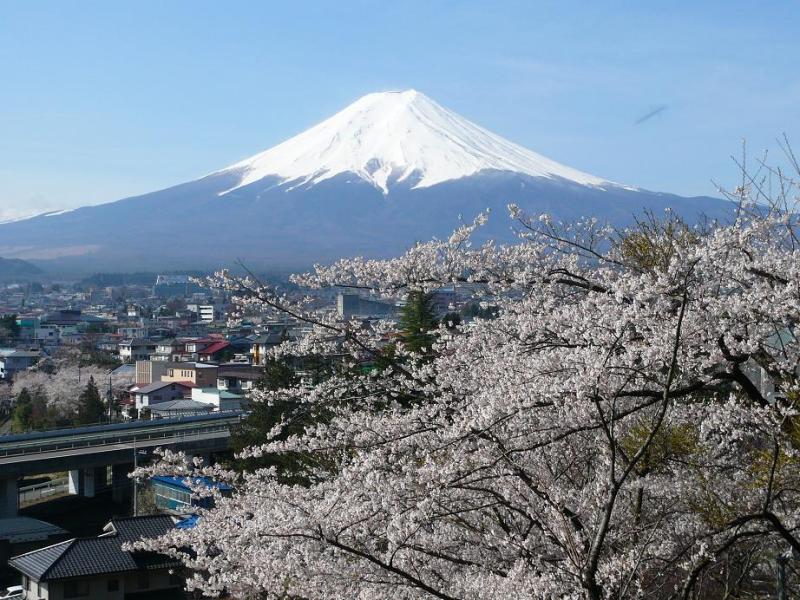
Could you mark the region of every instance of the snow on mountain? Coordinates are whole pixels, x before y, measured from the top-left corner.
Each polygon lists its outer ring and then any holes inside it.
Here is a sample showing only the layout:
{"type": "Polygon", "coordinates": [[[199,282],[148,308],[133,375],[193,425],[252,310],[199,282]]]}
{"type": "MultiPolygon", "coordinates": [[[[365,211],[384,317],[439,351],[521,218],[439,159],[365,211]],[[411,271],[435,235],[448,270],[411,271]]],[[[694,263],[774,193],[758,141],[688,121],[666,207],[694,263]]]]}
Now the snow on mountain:
{"type": "Polygon", "coordinates": [[[485,170],[505,171],[547,178],[562,178],[579,184],[598,187],[621,186],[556,162],[496,135],[443,107],[417,90],[368,94],[325,121],[272,148],[220,171],[215,174],[236,174],[239,183],[222,194],[269,177],[277,177],[283,183],[291,182],[295,185],[315,184],[343,173],[353,173],[388,194],[390,184],[408,181],[416,189],[470,176],[485,170]]]}
{"type": "Polygon", "coordinates": [[[368,94],[324,122],[267,151],[210,175],[157,191],[96,206],[54,212],[0,225],[0,257],[42,261],[48,270],[97,271],[216,268],[244,263],[253,268],[302,270],[313,264],[347,256],[387,257],[398,254],[417,241],[447,237],[461,222],[489,209],[493,217],[476,234],[475,242],[513,243],[517,238],[506,207],[512,202],[529,214],[547,213],[567,223],[589,215],[617,226],[627,226],[645,212],[660,214],[667,207],[692,222],[700,218],[730,218],[733,204],[710,197],[687,198],[618,185],[560,164],[491,133],[444,108],[417,91],[368,94]]]}

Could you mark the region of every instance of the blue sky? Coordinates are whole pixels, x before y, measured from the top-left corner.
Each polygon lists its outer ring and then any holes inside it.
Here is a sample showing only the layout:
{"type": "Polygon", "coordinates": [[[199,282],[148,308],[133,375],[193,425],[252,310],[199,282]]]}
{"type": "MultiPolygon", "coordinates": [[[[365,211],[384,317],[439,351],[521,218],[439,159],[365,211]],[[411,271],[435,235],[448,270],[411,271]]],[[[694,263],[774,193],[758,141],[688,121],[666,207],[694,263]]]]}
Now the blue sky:
{"type": "Polygon", "coordinates": [[[745,138],[752,156],[762,149],[778,152],[774,139],[783,133],[800,141],[800,6],[795,2],[666,2],[402,1],[270,2],[142,1],[126,4],[106,1],[0,2],[0,218],[114,200],[196,178],[267,148],[315,124],[367,92],[414,87],[484,127],[568,165],[615,181],[687,195],[714,193],[711,180],[733,184],[737,175],[731,159],[745,138]],[[636,120],[661,105],[665,111],[636,126],[636,120]]]}

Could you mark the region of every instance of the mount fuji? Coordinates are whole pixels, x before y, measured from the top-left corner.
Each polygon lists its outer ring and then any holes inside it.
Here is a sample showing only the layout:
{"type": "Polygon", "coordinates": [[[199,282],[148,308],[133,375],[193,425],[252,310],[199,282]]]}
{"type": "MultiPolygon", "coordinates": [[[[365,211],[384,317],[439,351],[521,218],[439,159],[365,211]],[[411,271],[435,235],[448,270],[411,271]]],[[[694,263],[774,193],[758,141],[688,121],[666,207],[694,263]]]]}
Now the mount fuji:
{"type": "Polygon", "coordinates": [[[468,220],[490,207],[492,216],[479,235],[507,242],[513,239],[506,208],[512,202],[530,214],[545,212],[565,221],[589,215],[622,226],[647,209],[659,213],[668,207],[690,220],[700,217],[723,218],[731,213],[730,203],[709,197],[685,198],[619,184],[565,166],[483,129],[415,90],[369,94],[312,128],[268,150],[196,180],[151,193],[100,205],[52,213],[0,225],[0,256],[50,262],[52,266],[116,270],[223,267],[238,259],[255,268],[292,269],[353,254],[380,257],[396,254],[417,241],[448,235],[459,223],[459,214],[468,220]]]}

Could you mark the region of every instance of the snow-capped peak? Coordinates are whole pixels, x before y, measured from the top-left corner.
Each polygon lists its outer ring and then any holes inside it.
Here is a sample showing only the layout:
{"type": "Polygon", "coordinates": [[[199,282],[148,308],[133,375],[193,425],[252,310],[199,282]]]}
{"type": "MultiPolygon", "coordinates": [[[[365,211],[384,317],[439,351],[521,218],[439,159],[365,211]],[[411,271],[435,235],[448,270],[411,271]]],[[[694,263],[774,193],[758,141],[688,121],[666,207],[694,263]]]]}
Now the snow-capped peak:
{"type": "Polygon", "coordinates": [[[387,193],[390,185],[413,177],[414,187],[425,187],[471,175],[484,170],[509,171],[539,177],[566,179],[583,185],[596,186],[615,185],[610,182],[560,164],[481,128],[415,90],[367,94],[325,121],[274,147],[229,167],[218,173],[236,173],[241,179],[230,191],[271,176],[295,185],[314,184],[343,173],[353,173],[387,193]]]}

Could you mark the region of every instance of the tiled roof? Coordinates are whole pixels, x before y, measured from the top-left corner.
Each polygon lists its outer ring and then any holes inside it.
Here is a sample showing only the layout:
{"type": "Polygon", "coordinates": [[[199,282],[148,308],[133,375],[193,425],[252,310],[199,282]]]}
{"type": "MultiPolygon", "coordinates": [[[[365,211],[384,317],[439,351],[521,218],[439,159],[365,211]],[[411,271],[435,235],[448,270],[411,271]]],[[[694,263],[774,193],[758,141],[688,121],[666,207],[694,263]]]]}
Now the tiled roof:
{"type": "Polygon", "coordinates": [[[107,529],[113,528],[119,538],[128,541],[135,541],[144,538],[148,538],[157,537],[163,535],[173,527],[173,518],[167,515],[152,515],[148,516],[143,516],[114,519],[106,526],[107,529]]]}
{"type": "Polygon", "coordinates": [[[264,373],[263,367],[258,367],[249,365],[228,363],[219,366],[218,375],[219,378],[223,378],[228,377],[251,380],[256,380],[262,377],[264,373]]]}
{"type": "Polygon", "coordinates": [[[170,382],[158,381],[144,386],[136,390],[135,393],[140,394],[148,394],[159,390],[172,385],[180,385],[186,387],[190,387],[192,386],[182,382],[170,382]]]}
{"type": "Polygon", "coordinates": [[[209,355],[214,354],[230,346],[230,343],[226,341],[218,341],[210,345],[203,349],[198,351],[198,354],[209,355]]]}
{"type": "Polygon", "coordinates": [[[40,581],[44,575],[51,566],[56,563],[61,556],[68,550],[75,540],[70,540],[14,557],[9,560],[9,565],[13,567],[32,578],[40,581]]]}
{"type": "Polygon", "coordinates": [[[9,559],[9,565],[38,581],[46,581],[101,574],[134,571],[145,569],[164,568],[175,565],[175,560],[158,554],[143,552],[132,553],[122,550],[122,544],[148,538],[161,536],[174,527],[172,519],[163,515],[114,520],[106,526],[107,533],[95,538],[79,538],[70,540],[9,559]]]}
{"type": "Polygon", "coordinates": [[[87,539],[74,539],[69,547],[48,569],[39,580],[50,580],[108,573],[131,571],[137,570],[138,566],[132,554],[121,550],[121,541],[112,537],[100,537],[87,539]]]}
{"type": "Polygon", "coordinates": [[[267,345],[275,345],[279,344],[284,340],[284,336],[283,331],[279,333],[272,333],[262,334],[255,338],[253,341],[254,344],[267,345]]]}

